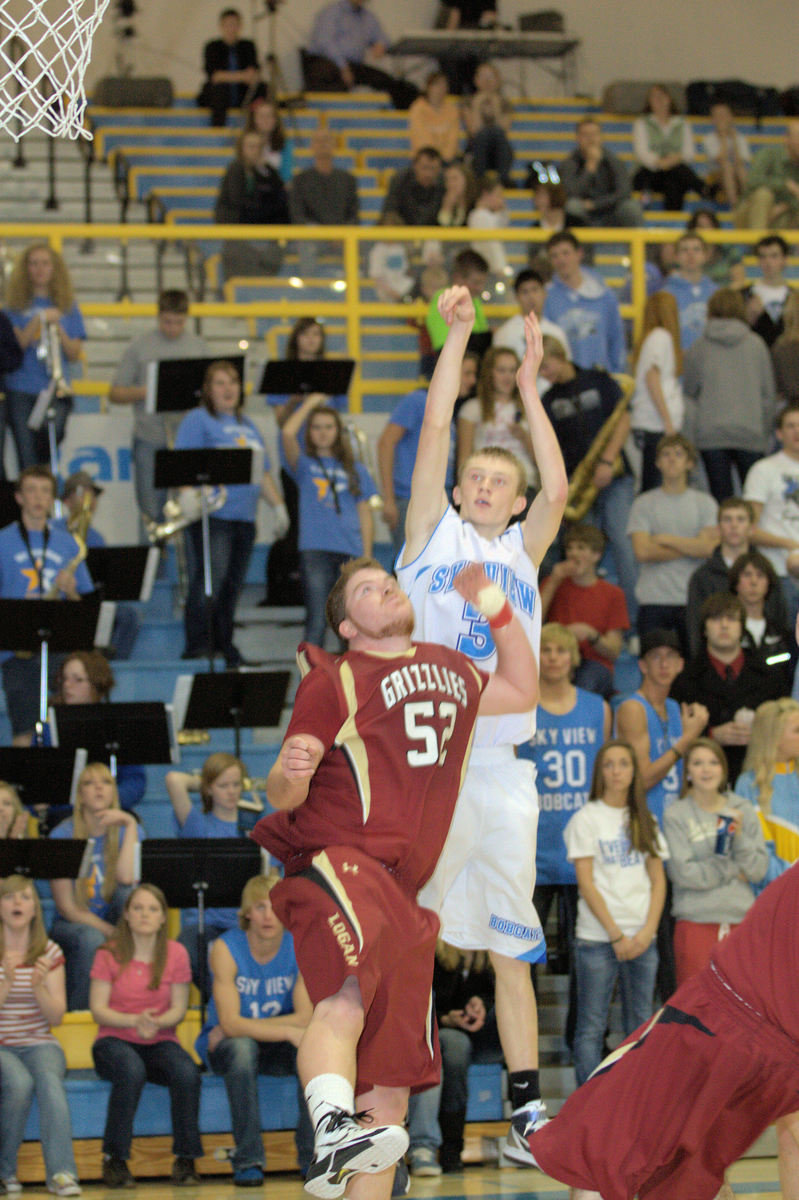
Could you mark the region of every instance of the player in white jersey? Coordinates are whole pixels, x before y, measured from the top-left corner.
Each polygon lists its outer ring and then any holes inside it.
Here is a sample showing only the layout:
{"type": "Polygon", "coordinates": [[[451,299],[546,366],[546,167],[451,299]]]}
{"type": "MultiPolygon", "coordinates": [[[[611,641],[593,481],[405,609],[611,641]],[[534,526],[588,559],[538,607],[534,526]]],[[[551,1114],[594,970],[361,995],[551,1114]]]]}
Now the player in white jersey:
{"type": "MultiPolygon", "coordinates": [[[[418,637],[460,649],[485,671],[494,670],[495,656],[487,621],[460,599],[451,585],[460,563],[477,560],[505,591],[537,654],[541,620],[537,567],[558,530],[565,505],[568,483],[558,442],[538,396],[536,379],[543,352],[541,333],[534,313],[525,318],[526,354],[516,377],[541,478],[541,488],[523,522],[507,526],[525,507],[525,476],[520,463],[505,449],[486,447],[467,458],[453,495],[459,514],[449,505],[444,489],[452,412],[460,384],[461,364],[474,320],[473,302],[465,287],[451,287],[439,298],[439,310],[450,328],[429,387],[406,520],[406,541],[398,561],[398,575],[414,606],[418,637]]],[[[515,746],[530,739],[534,730],[533,712],[478,721],[473,751],[446,845],[433,877],[420,894],[420,901],[440,913],[443,939],[463,949],[488,949],[496,975],[496,1009],[500,1036],[510,1077],[513,1117],[504,1152],[524,1166],[533,1163],[525,1136],[546,1119],[539,1088],[537,1015],[529,965],[545,956],[544,937],[532,902],[535,868],[535,839],[538,814],[532,763],[515,757],[515,746]]]]}

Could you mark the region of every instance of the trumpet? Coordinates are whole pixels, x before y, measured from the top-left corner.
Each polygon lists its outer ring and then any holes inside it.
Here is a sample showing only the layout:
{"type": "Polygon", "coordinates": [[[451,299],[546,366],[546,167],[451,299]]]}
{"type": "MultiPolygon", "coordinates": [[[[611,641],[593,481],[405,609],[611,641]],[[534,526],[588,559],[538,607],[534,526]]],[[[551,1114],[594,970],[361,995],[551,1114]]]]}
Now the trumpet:
{"type": "MultiPolygon", "coordinates": [[[[570,480],[564,518],[570,522],[580,522],[595,502],[598,492],[592,481],[597,464],[623,418],[628,414],[632,386],[625,388],[616,406],[595,436],[588,450],[574,471],[570,480]]],[[[613,478],[623,473],[624,468],[621,455],[617,455],[613,465],[613,478]]]]}
{"type": "Polygon", "coordinates": [[[208,514],[218,511],[226,503],[227,493],[224,485],[183,489],[177,497],[167,500],[163,507],[164,522],[158,523],[142,513],[142,517],[150,542],[154,544],[164,541],[201,518],[202,512],[202,493],[205,493],[208,514]]]}
{"type": "Polygon", "coordinates": [[[46,322],[41,320],[41,328],[39,344],[37,348],[37,357],[44,362],[47,371],[50,379],[54,397],[65,398],[72,394],[71,389],[64,373],[62,349],[59,323],[55,321],[46,322]]]}

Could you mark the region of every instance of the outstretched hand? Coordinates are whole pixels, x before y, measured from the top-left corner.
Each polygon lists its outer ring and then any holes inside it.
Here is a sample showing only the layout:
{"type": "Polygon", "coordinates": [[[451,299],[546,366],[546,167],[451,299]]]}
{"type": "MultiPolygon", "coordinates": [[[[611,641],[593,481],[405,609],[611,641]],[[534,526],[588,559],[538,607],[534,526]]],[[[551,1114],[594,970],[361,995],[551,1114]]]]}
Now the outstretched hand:
{"type": "Polygon", "coordinates": [[[475,319],[475,308],[469,289],[462,285],[454,285],[444,290],[438,298],[438,310],[447,325],[452,326],[458,324],[471,326],[475,319]]]}
{"type": "Polygon", "coordinates": [[[526,347],[523,360],[518,370],[516,378],[520,391],[536,389],[537,378],[543,358],[543,336],[536,314],[532,311],[525,316],[524,323],[524,330],[526,347]]]}

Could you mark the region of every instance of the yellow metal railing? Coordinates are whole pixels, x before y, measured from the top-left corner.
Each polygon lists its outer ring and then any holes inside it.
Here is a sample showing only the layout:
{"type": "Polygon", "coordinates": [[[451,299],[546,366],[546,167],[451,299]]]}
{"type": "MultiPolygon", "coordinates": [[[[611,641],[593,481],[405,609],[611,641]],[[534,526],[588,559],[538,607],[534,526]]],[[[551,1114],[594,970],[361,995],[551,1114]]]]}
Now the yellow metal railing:
{"type": "MultiPolygon", "coordinates": [[[[112,241],[119,244],[169,242],[186,245],[232,240],[336,241],[343,244],[343,268],[339,281],[331,280],[331,300],[304,299],[302,285],[297,280],[271,279],[270,284],[285,283],[285,295],[275,300],[239,302],[204,301],[191,304],[191,315],[199,317],[239,317],[251,325],[256,318],[294,319],[309,315],[342,320],[346,329],[347,353],[359,364],[362,356],[361,323],[365,318],[393,317],[405,323],[411,318],[423,319],[428,305],[422,300],[403,305],[361,299],[363,251],[376,241],[404,241],[416,246],[427,240],[465,244],[497,240],[498,231],[409,227],[208,226],[202,225],[65,224],[45,226],[32,223],[0,224],[0,237],[5,243],[45,238],[59,252],[69,243],[112,241]]],[[[621,305],[621,315],[632,320],[634,338],[639,334],[646,295],[646,246],[675,241],[678,234],[673,228],[647,229],[579,229],[579,242],[619,246],[631,283],[631,300],[621,305]]],[[[85,316],[121,318],[156,315],[156,294],[148,301],[121,300],[98,303],[80,303],[85,316]]],[[[701,231],[708,243],[751,246],[768,231],[701,231]]],[[[539,229],[510,227],[499,239],[517,245],[546,243],[550,233],[539,229]]],[[[517,311],[509,285],[505,302],[496,299],[487,305],[487,314],[499,320],[517,311]]],[[[373,385],[365,385],[357,365],[350,393],[351,410],[361,412],[363,393],[373,385]]],[[[780,234],[799,252],[799,230],[780,230],[780,234]]],[[[103,391],[99,382],[87,390],[103,391]]]]}

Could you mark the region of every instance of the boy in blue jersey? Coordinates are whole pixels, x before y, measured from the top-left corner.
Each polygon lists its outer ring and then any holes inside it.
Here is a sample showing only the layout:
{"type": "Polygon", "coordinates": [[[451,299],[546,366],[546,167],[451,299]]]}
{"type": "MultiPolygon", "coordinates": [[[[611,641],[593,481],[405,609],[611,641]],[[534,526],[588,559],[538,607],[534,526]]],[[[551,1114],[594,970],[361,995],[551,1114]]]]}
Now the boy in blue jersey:
{"type": "Polygon", "coordinates": [[[572,231],[564,230],[552,236],[546,244],[553,273],[543,310],[544,316],[562,328],[570,344],[572,362],[584,369],[600,368],[609,371],[625,371],[627,363],[627,351],[622,320],[616,297],[595,273],[582,268],[583,248],[572,231]]]}
{"type": "Polygon", "coordinates": [[[663,286],[665,291],[670,292],[677,302],[680,326],[680,335],[683,353],[702,335],[707,317],[707,303],[717,286],[705,273],[708,257],[708,248],[703,238],[695,232],[687,232],[678,239],[676,245],[677,270],[668,276],[663,286]]]}
{"type": "MultiPolygon", "coordinates": [[[[250,879],[242,892],[238,929],[228,931],[212,944],[209,957],[213,981],[213,994],[204,1028],[196,1041],[197,1052],[216,1074],[223,1075],[229,1101],[235,1146],[232,1158],[234,1184],[245,1187],[262,1185],[264,1179],[265,1159],[260,1120],[257,1081],[258,1074],[285,1076],[296,1073],[296,1049],[312,1014],[312,1006],[296,962],[293,941],[273,911],[269,895],[280,876],[276,873],[250,879]]],[[[299,1165],[304,1172],[313,1153],[313,1134],[301,1086],[298,1081],[299,1122],[295,1135],[299,1165]]]]}

